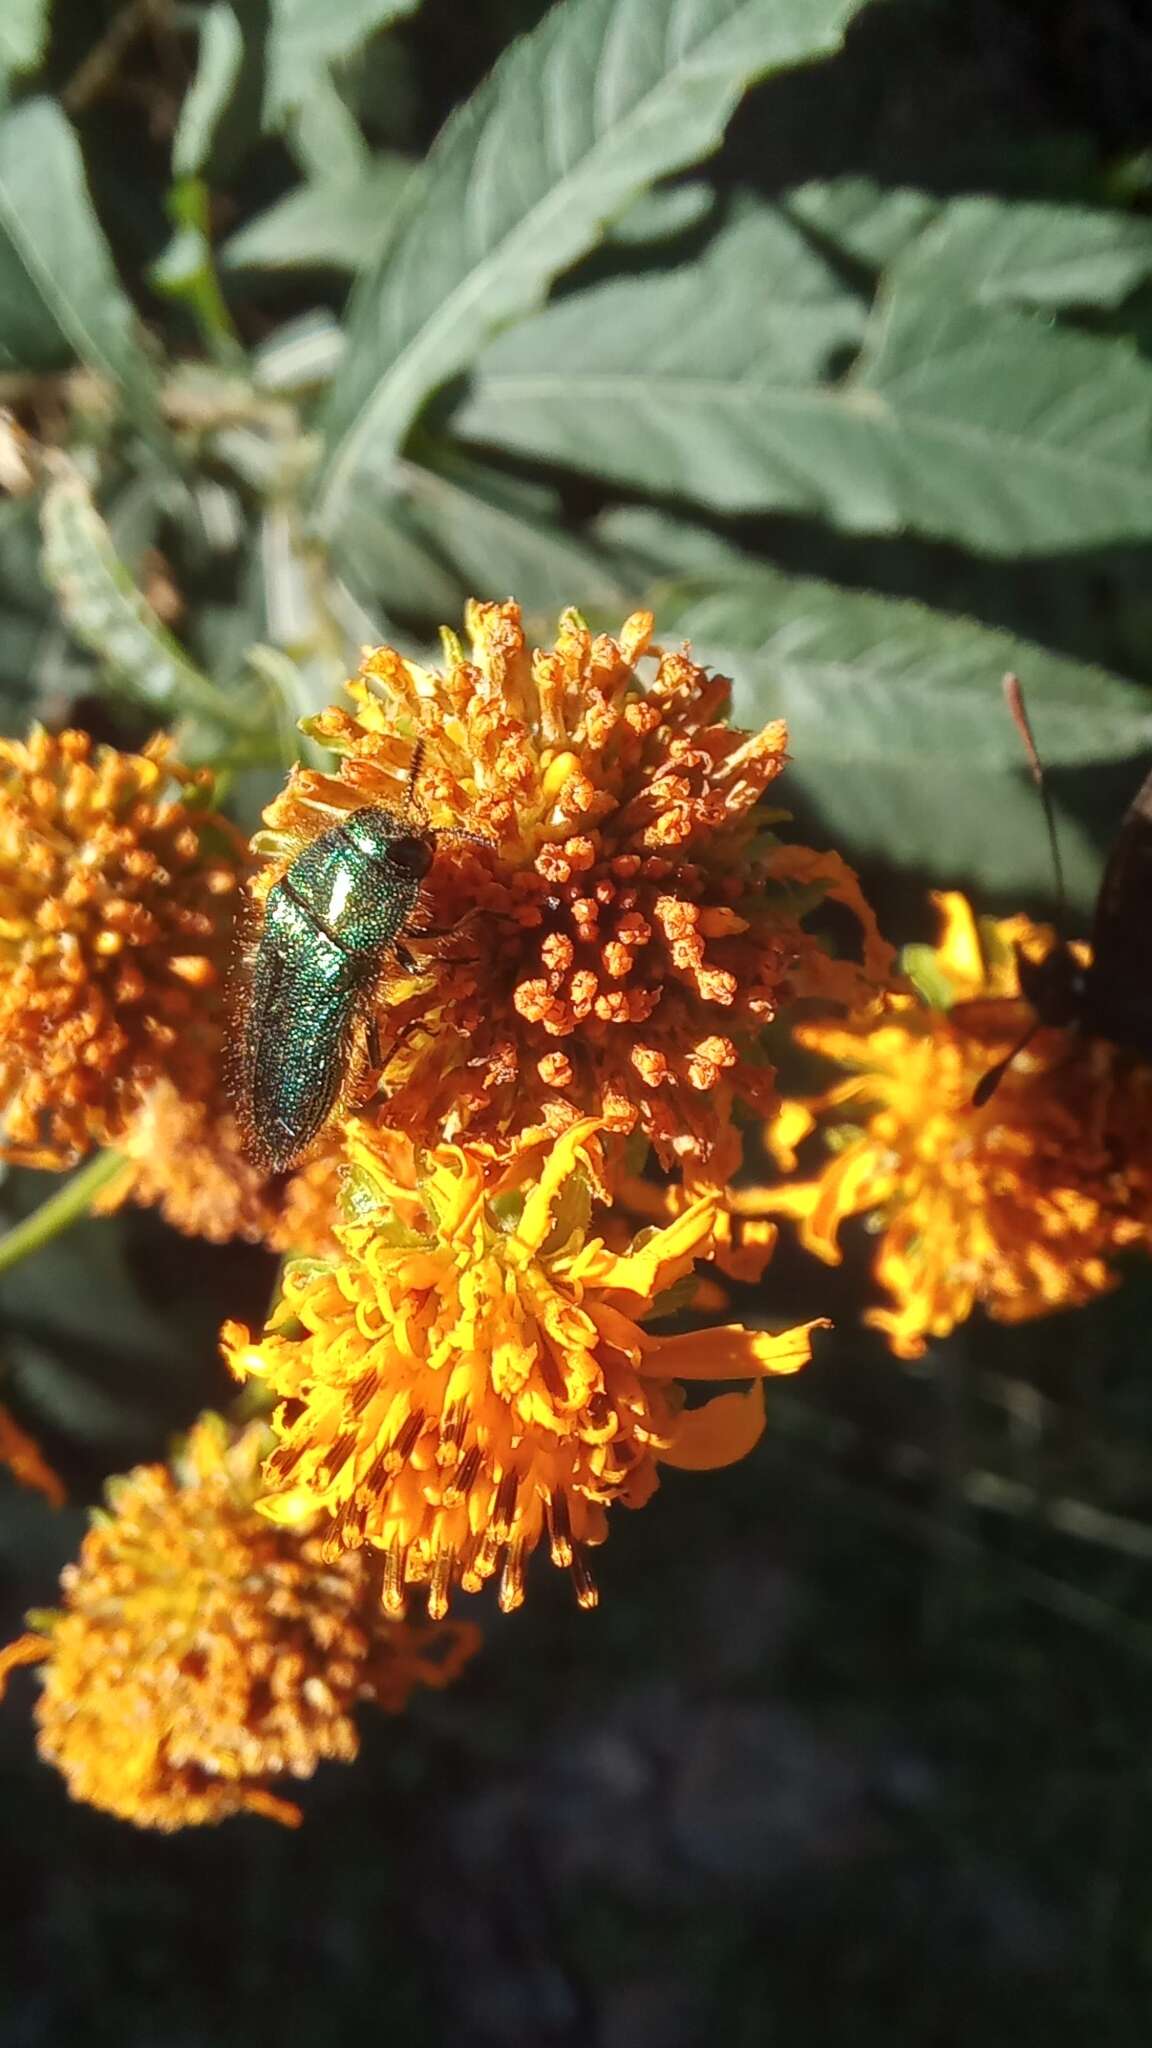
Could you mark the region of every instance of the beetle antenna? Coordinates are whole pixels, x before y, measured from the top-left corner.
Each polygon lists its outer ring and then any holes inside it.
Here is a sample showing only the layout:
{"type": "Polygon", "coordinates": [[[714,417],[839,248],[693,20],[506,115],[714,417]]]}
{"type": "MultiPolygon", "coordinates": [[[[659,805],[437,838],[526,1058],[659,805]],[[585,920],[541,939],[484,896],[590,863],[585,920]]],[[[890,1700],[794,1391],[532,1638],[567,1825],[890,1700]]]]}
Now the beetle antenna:
{"type": "Polygon", "coordinates": [[[407,780],[407,806],[410,811],[415,808],[417,786],[424,763],[426,747],[425,739],[421,736],[415,742],[407,780]]]}
{"type": "Polygon", "coordinates": [[[1045,770],[1035,740],[1025,704],[1022,687],[1018,676],[1010,672],[1003,677],[1003,689],[1008,708],[1023,744],[1032,776],[1040,799],[1047,832],[1061,926],[1067,930],[1067,898],[1063,865],[1055,816],[1045,770]]]}

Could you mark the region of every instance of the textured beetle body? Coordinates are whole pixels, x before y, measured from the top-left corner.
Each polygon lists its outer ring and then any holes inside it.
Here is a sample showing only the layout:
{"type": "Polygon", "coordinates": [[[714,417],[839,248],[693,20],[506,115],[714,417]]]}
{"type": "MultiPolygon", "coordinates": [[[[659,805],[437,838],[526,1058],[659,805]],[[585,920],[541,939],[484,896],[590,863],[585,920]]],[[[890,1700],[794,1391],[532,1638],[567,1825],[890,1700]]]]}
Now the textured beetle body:
{"type": "Polygon", "coordinates": [[[332,1112],[348,1080],[359,1030],[387,955],[395,952],[412,918],[434,852],[431,833],[414,830],[412,818],[376,806],[359,809],[305,847],[270,890],[253,965],[242,1052],[241,1108],[252,1159],[270,1171],[286,1170],[305,1153],[332,1112]]]}

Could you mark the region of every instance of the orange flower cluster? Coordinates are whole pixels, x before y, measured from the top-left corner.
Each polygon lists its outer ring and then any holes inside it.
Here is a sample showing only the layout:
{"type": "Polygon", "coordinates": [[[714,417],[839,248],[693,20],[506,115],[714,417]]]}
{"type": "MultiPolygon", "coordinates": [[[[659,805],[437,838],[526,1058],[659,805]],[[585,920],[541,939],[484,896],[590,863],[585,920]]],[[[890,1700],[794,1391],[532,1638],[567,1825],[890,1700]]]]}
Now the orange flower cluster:
{"type": "Polygon", "coordinates": [[[363,1700],[398,1713],[415,1688],[449,1684],[478,1646],[478,1634],[466,1625],[407,1624],[386,1619],[364,1557],[325,1558],[305,1526],[275,1527],[253,1509],[267,1432],[257,1424],[234,1436],[218,1418],[203,1418],[171,1467],[143,1466],[108,1487],[108,1513],[96,1518],[76,1562],[63,1573],[63,1610],[33,1618],[33,1630],[0,1654],[0,1680],[21,1663],[41,1663],[43,1683],[36,1710],[41,1755],[60,1770],[75,1798],[143,1826],[169,1830],[252,1811],[294,1826],[300,1811],[279,1791],[285,1780],[306,1778],[325,1760],[351,1761],[359,1751],[354,1712],[363,1700]]]}
{"type": "Polygon", "coordinates": [[[453,1586],[474,1592],[497,1573],[502,1608],[522,1603],[525,1560],[545,1540],[554,1563],[571,1571],[580,1604],[596,1604],[585,1551],[603,1541],[611,1505],[643,1506],[657,1488],[659,1462],[700,1470],[729,1463],[750,1451],[763,1427],[762,1377],[797,1370],[810,1355],[807,1327],[776,1337],[734,1326],[679,1336],[651,1335],[641,1323],[713,1251],[720,1203],[714,1195],[695,1200],[677,1219],[613,1252],[592,1227],[604,1170],[597,1123],[587,1119],[500,1167],[490,1147],[441,1145],[420,1158],[410,1142],[384,1132],[356,1139],[351,1220],[337,1230],[338,1260],[289,1266],[279,1307],[258,1343],[237,1325],[224,1329],[225,1352],[237,1376],[261,1380],[278,1400],[264,1511],[278,1523],[324,1510],[331,1554],[368,1544],[384,1555],[384,1605],[400,1615],[411,1585],[426,1586],[429,1614],[444,1615],[453,1586]],[[751,1380],[751,1387],[687,1410],[680,1381],[751,1380]]]}
{"type": "Polygon", "coordinates": [[[207,779],[189,776],[173,762],[168,741],[158,738],[141,755],[94,747],[83,733],[35,730],[27,743],[0,740],[0,1095],[8,1155],[55,1167],[123,1137],[149,1085],[166,1076],[191,1100],[203,1101],[212,1082],[213,1027],[206,993],[219,985],[226,967],[243,855],[232,829],[195,799],[207,794],[207,779]],[[167,792],[174,781],[188,800],[167,792]]]}
{"type": "Polygon", "coordinates": [[[850,1002],[884,977],[890,961],[852,876],[835,857],[777,845],[757,804],[787,760],[783,723],[747,735],[724,722],[730,686],[679,652],[658,650],[649,613],[635,614],[616,638],[592,635],[575,613],[564,614],[554,648],[530,652],[516,605],[469,606],[470,652],[446,633],[443,675],[382,648],[369,655],[351,689],[356,711],[334,709],[309,722],[308,731],[343,757],[339,777],[297,769],[257,844],[270,857],[256,889],[265,896],[309,840],[366,803],[404,811],[415,747],[422,747],[417,809],[438,839],[422,922],[452,936],[425,952],[428,977],[385,984],[380,996],[391,1052],[380,1087],[382,1119],[424,1143],[462,1134],[513,1141],[536,1126],[555,1132],[587,1114],[619,1134],[639,1130],[663,1160],[724,1183],[740,1154],[733,1107],[771,1108],[775,1078],[758,1051],[763,1030],[783,1005],[811,992],[850,1002]],[[864,934],[865,966],[831,960],[797,915],[825,895],[838,895],[855,909],[864,934]]]}
{"type": "Polygon", "coordinates": [[[1116,1285],[1115,1258],[1133,1246],[1152,1250],[1152,1070],[1109,1044],[1053,1029],[1038,1031],[982,1108],[972,1102],[978,1082],[1019,1040],[1031,1017],[1018,992],[1017,950],[1041,958],[1053,936],[1022,917],[978,926],[963,896],[938,896],[943,922],[941,945],[915,968],[943,1009],[910,992],[890,994],[876,1012],[850,1024],[811,1023],[796,1028],[798,1042],[850,1069],[850,1076],[811,1104],[786,1104],[769,1135],[779,1160],[790,1171],[796,1164],[795,1147],[819,1124],[835,1147],[819,1175],[755,1197],[758,1208],[797,1219],[803,1244],[828,1263],[840,1261],[838,1233],[847,1217],[870,1215],[878,1232],[874,1271],[895,1305],[869,1313],[899,1357],[916,1358],[980,1306],[998,1321],[1018,1322],[1084,1303],[1116,1285]]]}
{"type": "Polygon", "coordinates": [[[777,1098],[762,1033],[784,1005],[817,996],[845,1005],[874,993],[891,961],[851,872],[835,857],[779,844],[759,801],[786,763],[784,726],[744,734],[726,723],[729,683],[653,641],[651,616],[637,613],[613,639],[566,612],[553,648],[531,652],[511,603],[468,607],[469,651],[446,633],[443,673],[376,649],[350,687],[354,705],[310,720],[306,730],[342,756],[338,775],[297,768],[253,845],[267,857],[252,894],[293,907],[292,946],[304,913],[331,946],[351,887],[347,835],[333,839],[335,867],[300,856],[365,806],[381,807],[430,846],[430,864],[402,938],[409,971],[384,958],[362,1035],[381,1044],[374,1089],[341,1124],[350,1173],[333,1258],[287,1269],[281,1299],[262,1337],[229,1326],[224,1343],[232,1368],[275,1398],[266,1515],[323,1510],[330,1547],[380,1551],[391,1612],[422,1586],[432,1615],[495,1576],[504,1608],[520,1604],[527,1558],[541,1543],[572,1576],[582,1605],[596,1599],[585,1553],[605,1539],[609,1507],[647,1501],[663,1463],[719,1465],[746,1454],[762,1428],[762,1375],[797,1368],[809,1355],[808,1327],[777,1337],[738,1327],[659,1339],[644,1328],[652,1315],[724,1304],[706,1269],[759,1278],[776,1234],[771,1222],[734,1216],[727,1188],[742,1158],[738,1110],[769,1111],[777,1098]],[[860,960],[834,960],[803,921],[828,896],[851,907],[861,930],[860,960]],[[752,1383],[693,1408],[682,1383],[719,1378],[752,1383]]]}
{"type": "MultiPolygon", "coordinates": [[[[750,1452],[764,1426],[763,1379],[804,1365],[813,1324],[778,1334],[733,1324],[671,1335],[649,1324],[723,1301],[711,1274],[759,1278],[776,1226],[736,1212],[728,1186],[741,1161],[740,1113],[770,1114],[777,1100],[762,1034],[785,1007],[817,997],[849,1007],[884,984],[891,961],[853,876],[836,857],[780,844],[760,801],[786,763],[784,726],[743,734],[726,723],[728,682],[654,642],[647,613],[598,638],[566,612],[553,648],[531,652],[515,604],[470,606],[468,651],[447,634],[442,674],[377,649],[350,687],[354,708],[326,711],[308,729],[341,756],[338,773],[296,769],[251,848],[264,864],[249,880],[257,915],[248,1040],[270,987],[294,1025],[311,1014],[282,982],[323,954],[327,1036],[316,1057],[340,1067],[337,1107],[302,1166],[271,1181],[250,1160],[221,1089],[224,961],[249,858],[190,786],[166,799],[163,780],[179,776],[162,741],[140,756],[95,755],[77,735],[37,736],[10,776],[9,823],[41,844],[43,926],[12,875],[8,1004],[29,1045],[38,1046],[43,992],[86,1023],[64,1071],[42,1047],[39,1091],[8,1096],[45,1159],[113,1143],[125,1164],[108,1197],[155,1200],[179,1226],[215,1237],[236,1231],[314,1255],[288,1264],[267,1329],[224,1328],[229,1364],[265,1398],[271,1419],[233,1439],[203,1424],[175,1468],[148,1467],[124,1481],[65,1581],[65,1607],[8,1650],[5,1662],[44,1661],[39,1744],[78,1796],[149,1825],[174,1826],[248,1808],[288,1818],[276,1784],[356,1749],[351,1708],[364,1696],[389,1705],[456,1668],[471,1641],[438,1634],[452,1597],[495,1581],[505,1610],[521,1604],[529,1557],[542,1546],[593,1606],[589,1553],[606,1538],[610,1509],[651,1499],[663,1464],[704,1471],[750,1452]],[[830,896],[856,915],[860,958],[834,959],[805,921],[830,896]],[[391,915],[341,925],[350,898],[371,904],[373,881],[409,911],[395,945],[365,942],[391,915]],[[372,859],[346,819],[373,805],[393,812],[372,859]],[[432,1635],[402,1623],[411,1589],[421,1589],[432,1635]],[[405,893],[389,862],[404,832],[414,862],[405,893]]],[[[290,1155],[260,1144],[258,1065],[243,1110],[256,1160],[290,1155]]],[[[307,1034],[301,1029],[290,1080],[308,1098],[307,1034]]]]}
{"type": "Polygon", "coordinates": [[[247,1160],[224,1087],[225,1052],[229,1029],[226,987],[249,853],[234,829],[210,807],[211,777],[181,768],[163,737],[136,755],[93,745],[84,733],[34,730],[26,744],[0,739],[0,1082],[5,1158],[60,1169],[95,1147],[115,1146],[125,1167],[97,1198],[103,1210],[129,1199],[158,1205],[176,1228],[212,1239],[245,1237],[281,1248],[321,1249],[329,1243],[336,1168],[315,1166],[302,1183],[274,1188],[247,1160]]]}

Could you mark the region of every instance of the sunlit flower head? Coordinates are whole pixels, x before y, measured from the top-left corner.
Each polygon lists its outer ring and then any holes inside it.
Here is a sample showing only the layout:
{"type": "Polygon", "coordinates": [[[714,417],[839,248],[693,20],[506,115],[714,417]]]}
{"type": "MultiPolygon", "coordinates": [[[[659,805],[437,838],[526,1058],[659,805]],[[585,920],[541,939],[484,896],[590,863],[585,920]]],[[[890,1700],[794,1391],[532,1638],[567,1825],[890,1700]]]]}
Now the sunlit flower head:
{"type": "Polygon", "coordinates": [[[443,673],[423,668],[385,647],[369,654],[350,689],[355,710],[333,709],[307,724],[312,735],[343,756],[339,776],[297,769],[256,844],[269,858],[256,894],[278,881],[305,841],[364,803],[404,810],[417,742],[423,750],[414,803],[437,837],[436,857],[422,893],[421,923],[448,935],[413,947],[426,975],[388,977],[379,996],[387,1060],[381,1086],[387,1122],[425,1143],[469,1133],[491,1139],[594,1114],[614,1133],[642,1129],[667,1164],[712,1162],[722,1176],[736,1160],[733,1104],[771,1108],[774,1073],[758,1052],[760,1035],[782,1005],[811,992],[851,1002],[889,963],[851,873],[835,858],[776,843],[758,801],[786,764],[786,728],[778,721],[751,735],[725,723],[730,685],[679,652],[655,647],[651,615],[636,613],[615,637],[592,635],[574,612],[563,614],[554,648],[531,652],[515,603],[468,607],[469,652],[447,633],[443,673]],[[850,903],[864,930],[865,965],[833,961],[803,928],[800,918],[827,894],[850,903]]]}
{"type": "Polygon", "coordinates": [[[253,1509],[266,1433],[258,1424],[235,1436],[217,1418],[205,1418],[191,1433],[174,1467],[143,1466],[109,1487],[107,1512],[96,1516],[76,1562],[63,1573],[61,1611],[31,1617],[32,1631],[0,1654],[0,1681],[20,1663],[41,1663],[42,1687],[36,1707],[39,1753],[61,1771],[72,1797],[135,1823],[164,1830],[217,1821],[245,1810],[295,1825],[300,1811],[281,1795],[285,1781],[309,1777],[323,1760],[350,1761],[358,1751],[355,1710],[362,1700],[399,1712],[415,1688],[448,1684],[477,1646],[476,1631],[463,1625],[389,1622],[364,1556],[321,1557],[320,1545],[299,1526],[275,1526],[253,1509]]]}
{"type": "Polygon", "coordinates": [[[47,1167],[64,1167],[95,1146],[114,1146],[124,1169],[102,1189],[96,1204],[107,1211],[127,1200],[158,1206],[175,1228],[218,1241],[239,1237],[281,1249],[321,1250],[330,1244],[339,1168],[332,1146],[304,1174],[274,1179],[257,1171],[246,1156],[226,1089],[229,1042],[234,1034],[227,985],[248,854],[238,834],[208,806],[210,780],[181,768],[162,737],[137,754],[96,746],[79,731],[51,735],[37,727],[26,743],[0,739],[0,1155],[47,1167]]]}
{"type": "Polygon", "coordinates": [[[228,957],[243,851],[230,829],[201,802],[206,786],[173,763],[167,740],[157,739],[138,755],[95,746],[80,732],[34,730],[26,743],[0,739],[0,1106],[7,1155],[56,1166],[122,1136],[149,1085],[165,1076],[192,1098],[205,1098],[212,1068],[214,1023],[207,993],[219,985],[228,957]]]}
{"type": "Polygon", "coordinates": [[[838,1233],[847,1217],[867,1215],[877,1233],[874,1271],[894,1305],[869,1314],[899,1357],[918,1358],[930,1338],[945,1336],[978,1306],[1001,1322],[1018,1322],[1088,1301],[1115,1285],[1113,1259],[1130,1246],[1152,1246],[1152,1072],[1115,1048],[1063,1030],[1040,1030],[1009,1067],[990,1102],[974,1107],[975,1087],[1022,1037],[1032,1013],[1019,996],[1015,948],[1036,959],[1050,950],[1052,934],[1020,917],[979,926],[961,895],[937,897],[944,927],[938,949],[910,948],[916,980],[932,996],[894,992],[871,1015],[850,1024],[805,1024],[795,1032],[798,1043],[847,1067],[851,1075],[810,1104],[786,1103],[770,1135],[780,1163],[795,1166],[795,1148],[818,1123],[834,1150],[818,1177],[784,1186],[768,1197],[773,1212],[797,1219],[803,1244],[830,1264],[840,1261],[838,1233]]]}
{"type": "Polygon", "coordinates": [[[806,1329],[776,1337],[740,1328],[714,1328],[698,1335],[659,1336],[641,1325],[689,1295],[694,1260],[711,1256],[718,1200],[701,1196],[665,1227],[612,1251],[592,1226],[602,1168],[597,1126],[589,1120],[502,1165],[489,1147],[443,1144],[420,1159],[410,1142],[383,1132],[354,1141],[353,1220],[339,1229],[340,1261],[292,1265],[270,1327],[255,1341],[233,1324],[224,1333],[226,1355],[238,1376],[261,1378],[278,1401],[264,1512],[278,1520],[322,1508],[327,1518],[327,1554],[366,1543],[384,1555],[383,1597],[390,1612],[402,1613],[410,1585],[424,1586],[430,1614],[444,1614],[453,1587],[474,1592],[495,1575],[505,1610],[521,1604],[526,1559],[544,1541],[555,1564],[570,1571],[582,1606],[596,1602],[586,1551],[604,1540],[610,1506],[642,1506],[656,1489],[660,1462],[701,1469],[730,1462],[749,1451],[764,1426],[760,1376],[796,1370],[809,1356],[806,1329]],[[680,1382],[741,1380],[754,1384],[688,1411],[680,1382]]]}

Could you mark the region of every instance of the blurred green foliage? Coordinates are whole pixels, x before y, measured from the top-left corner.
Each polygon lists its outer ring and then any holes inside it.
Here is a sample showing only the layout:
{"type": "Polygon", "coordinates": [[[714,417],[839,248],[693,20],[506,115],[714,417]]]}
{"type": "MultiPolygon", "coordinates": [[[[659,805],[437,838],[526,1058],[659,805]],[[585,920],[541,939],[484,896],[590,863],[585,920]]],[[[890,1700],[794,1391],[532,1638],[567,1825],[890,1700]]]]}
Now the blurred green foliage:
{"type": "MultiPolygon", "coordinates": [[[[1137,0],[568,0],[547,15],[536,0],[5,0],[0,10],[0,399],[33,443],[12,442],[0,515],[0,721],[17,732],[34,716],[129,740],[170,723],[189,757],[223,765],[237,816],[250,823],[293,753],[296,719],[332,699],[365,640],[422,649],[470,595],[518,597],[541,634],[566,602],[607,626],[641,603],[735,677],[738,716],[790,720],[795,809],[867,872],[896,939],[923,933],[925,883],[971,887],[986,907],[1021,908],[1051,886],[1034,798],[998,694],[1004,668],[1020,671],[1054,782],[1077,907],[1087,911],[1106,837],[1152,741],[1152,26],[1137,0]]],[[[22,1681],[0,1719],[0,1801],[16,1907],[0,1933],[1,2039],[21,2046],[343,2042],[359,2028],[410,2044],[847,2042],[1143,2044],[1152,2012],[1152,1879],[1147,1872],[1150,1498],[1149,1283],[1139,1276],[1096,1310],[1007,1334],[978,1323],[913,1371],[860,1332],[867,1240],[831,1275],[783,1252],[753,1313],[834,1315],[839,1327],[747,1466],[710,1483],[671,1476],[653,1507],[614,1529],[595,1618],[574,1614],[544,1573],[459,1691],[367,1731],[365,1764],[310,1787],[302,1838],[247,1821],[206,1837],[157,1842],[75,1809],[33,1755],[22,1681]]],[[[0,1391],[85,1498],[224,1392],[213,1340],[222,1313],[258,1315],[273,1273],[261,1254],[189,1244],[139,1213],[85,1226],[0,1282],[0,1391]]],[[[0,1604],[8,1633],[50,1590],[81,1525],[2,1485],[0,1604]]],[[[38,1178],[14,1172],[0,1191],[9,1222],[42,1198],[38,1178]]]]}

